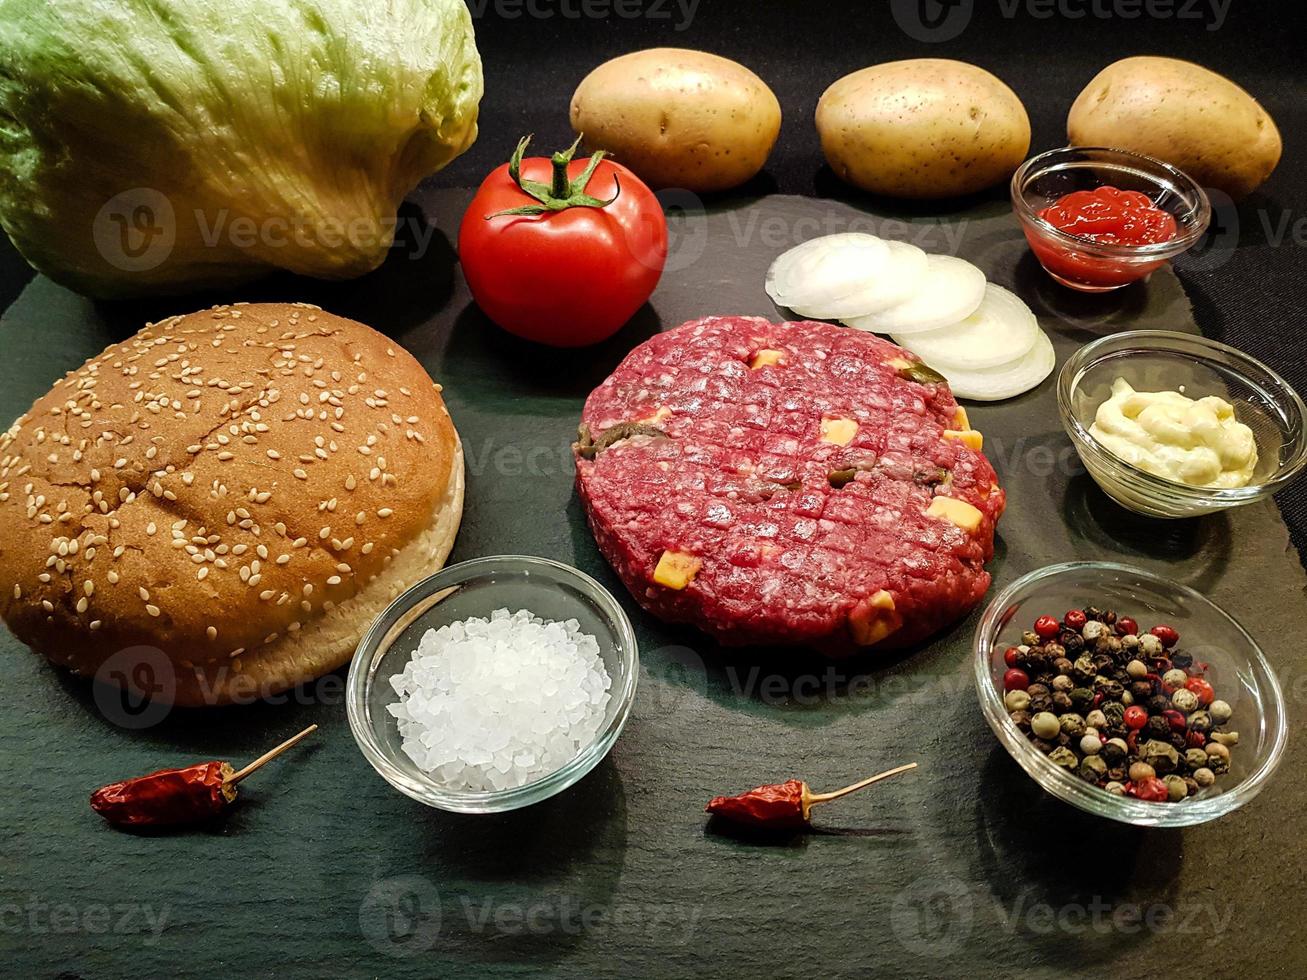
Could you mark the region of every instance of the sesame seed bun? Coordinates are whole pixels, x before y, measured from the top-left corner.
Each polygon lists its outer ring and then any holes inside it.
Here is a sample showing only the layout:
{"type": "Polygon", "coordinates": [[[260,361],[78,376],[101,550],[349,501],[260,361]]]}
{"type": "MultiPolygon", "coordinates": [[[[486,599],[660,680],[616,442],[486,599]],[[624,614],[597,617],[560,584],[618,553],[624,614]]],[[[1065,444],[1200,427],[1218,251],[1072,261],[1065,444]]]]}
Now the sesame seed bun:
{"type": "Polygon", "coordinates": [[[267,697],[346,664],[371,620],[402,589],[442,566],[458,530],[464,501],[461,445],[437,386],[413,357],[371,328],[302,304],[238,304],[170,318],[115,344],[60,381],[0,438],[0,583],[0,615],[20,640],[80,674],[131,683],[134,672],[120,660],[139,647],[155,674],[146,693],[184,705],[224,704],[267,697]]]}

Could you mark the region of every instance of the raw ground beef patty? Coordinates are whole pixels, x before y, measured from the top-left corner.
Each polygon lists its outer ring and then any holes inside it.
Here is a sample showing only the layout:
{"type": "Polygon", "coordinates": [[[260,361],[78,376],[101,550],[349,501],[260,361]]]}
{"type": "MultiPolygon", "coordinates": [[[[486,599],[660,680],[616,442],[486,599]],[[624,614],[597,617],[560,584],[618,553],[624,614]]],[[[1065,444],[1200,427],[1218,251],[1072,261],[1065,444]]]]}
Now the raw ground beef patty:
{"type": "Polygon", "coordinates": [[[728,644],[800,644],[841,656],[875,644],[901,646],[921,640],[969,611],[987,591],[995,525],[1006,498],[948,386],[907,351],[862,332],[818,322],[774,323],[755,317],[708,317],[661,334],[635,348],[585,403],[576,452],[578,489],[599,547],[643,608],[666,620],[694,624],[728,644]]]}

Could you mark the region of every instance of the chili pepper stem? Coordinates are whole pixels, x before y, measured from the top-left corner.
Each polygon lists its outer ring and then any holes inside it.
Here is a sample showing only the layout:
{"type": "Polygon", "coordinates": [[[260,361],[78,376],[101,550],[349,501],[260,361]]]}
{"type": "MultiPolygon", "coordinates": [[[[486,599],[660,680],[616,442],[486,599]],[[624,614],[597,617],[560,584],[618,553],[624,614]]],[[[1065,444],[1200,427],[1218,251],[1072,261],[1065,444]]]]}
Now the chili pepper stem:
{"type": "Polygon", "coordinates": [[[313,724],[262,755],[225,780],[226,785],[233,786],[299,742],[317,729],[317,725],[313,724]]]}
{"type": "Polygon", "coordinates": [[[877,774],[838,790],[820,794],[805,793],[805,804],[809,807],[816,804],[826,802],[840,798],[887,778],[917,768],[917,763],[909,763],[877,774]]]}

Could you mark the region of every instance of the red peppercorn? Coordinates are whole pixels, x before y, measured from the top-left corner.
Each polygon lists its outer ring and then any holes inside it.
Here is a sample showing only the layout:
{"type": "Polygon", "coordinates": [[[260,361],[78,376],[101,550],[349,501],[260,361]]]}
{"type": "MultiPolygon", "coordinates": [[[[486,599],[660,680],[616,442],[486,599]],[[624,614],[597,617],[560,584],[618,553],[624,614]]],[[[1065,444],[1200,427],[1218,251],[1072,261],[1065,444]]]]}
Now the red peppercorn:
{"type": "Polygon", "coordinates": [[[1134,784],[1126,790],[1129,794],[1139,799],[1152,802],[1166,802],[1169,798],[1169,791],[1164,781],[1155,776],[1144,779],[1134,784]]]}
{"type": "Polygon", "coordinates": [[[1127,617],[1119,618],[1115,625],[1115,629],[1118,635],[1122,636],[1131,635],[1137,635],[1138,631],[1138,624],[1134,619],[1127,617]]]}
{"type": "Polygon", "coordinates": [[[1143,728],[1148,723],[1148,713],[1146,709],[1139,705],[1131,705],[1125,709],[1123,719],[1126,726],[1131,729],[1138,730],[1143,728]]]}
{"type": "Polygon", "coordinates": [[[1015,690],[1026,690],[1030,683],[1029,678],[1024,670],[1013,668],[1006,671],[1003,677],[1003,683],[1005,692],[1009,692],[1015,690]]]}
{"type": "Polygon", "coordinates": [[[1016,667],[1018,663],[1020,652],[1017,647],[1008,647],[1004,653],[1004,661],[1007,667],[1016,667]]]}
{"type": "Polygon", "coordinates": [[[1196,731],[1189,731],[1186,736],[1186,744],[1188,748],[1203,748],[1206,743],[1206,734],[1196,731]]]}
{"type": "Polygon", "coordinates": [[[1083,611],[1077,609],[1067,612],[1064,618],[1064,623],[1067,628],[1076,631],[1081,631],[1087,622],[1087,617],[1083,611]]]}
{"type": "Polygon", "coordinates": [[[1168,709],[1162,713],[1163,718],[1167,721],[1173,732],[1181,733],[1185,731],[1187,727],[1187,721],[1185,715],[1177,709],[1168,709]]]}
{"type": "Polygon", "coordinates": [[[1179,635],[1177,631],[1170,626],[1162,625],[1151,628],[1150,633],[1158,638],[1164,647],[1169,649],[1177,643],[1179,639],[1179,635]]]}
{"type": "Polygon", "coordinates": [[[1045,615],[1038,618],[1034,625],[1034,631],[1040,638],[1048,640],[1058,636],[1061,631],[1060,625],[1054,617],[1045,615]]]}
{"type": "Polygon", "coordinates": [[[1186,682],[1185,687],[1197,696],[1200,704],[1205,707],[1211,704],[1215,697],[1214,690],[1211,684],[1202,677],[1192,677],[1186,682]]]}

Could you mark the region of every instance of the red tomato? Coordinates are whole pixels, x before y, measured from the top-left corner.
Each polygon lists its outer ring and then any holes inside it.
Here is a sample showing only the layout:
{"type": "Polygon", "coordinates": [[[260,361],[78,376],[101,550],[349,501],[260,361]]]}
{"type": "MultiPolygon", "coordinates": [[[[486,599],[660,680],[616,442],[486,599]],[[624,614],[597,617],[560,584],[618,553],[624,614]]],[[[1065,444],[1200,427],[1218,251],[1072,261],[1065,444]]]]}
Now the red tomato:
{"type": "Polygon", "coordinates": [[[646,185],[624,166],[601,158],[583,187],[578,180],[593,161],[573,160],[569,151],[554,156],[521,158],[520,177],[531,188],[557,200],[589,200],[594,205],[574,204],[559,210],[547,209],[515,180],[508,163],[496,169],[483,182],[463,218],[459,235],[459,256],[473,297],[489,318],[508,331],[529,340],[560,347],[578,347],[602,341],[617,331],[648,299],[662,274],[669,240],[661,205],[646,185]],[[542,213],[507,215],[498,212],[526,207],[540,209],[542,213]]]}

